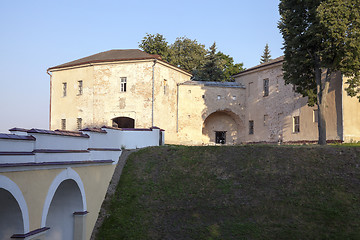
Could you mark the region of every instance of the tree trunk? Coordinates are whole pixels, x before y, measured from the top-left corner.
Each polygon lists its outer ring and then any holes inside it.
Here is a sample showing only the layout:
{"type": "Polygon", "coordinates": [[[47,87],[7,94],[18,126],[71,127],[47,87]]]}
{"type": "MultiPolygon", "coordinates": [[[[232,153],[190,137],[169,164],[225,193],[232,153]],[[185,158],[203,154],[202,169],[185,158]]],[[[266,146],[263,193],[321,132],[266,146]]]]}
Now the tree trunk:
{"type": "Polygon", "coordinates": [[[326,120],[325,116],[326,106],[326,97],[328,92],[330,80],[330,72],[327,68],[326,73],[326,75],[325,80],[322,74],[322,69],[320,68],[319,59],[316,59],[315,75],[317,86],[317,95],[318,117],[318,144],[322,145],[326,145],[326,139],[327,141],[326,132],[326,120]]]}

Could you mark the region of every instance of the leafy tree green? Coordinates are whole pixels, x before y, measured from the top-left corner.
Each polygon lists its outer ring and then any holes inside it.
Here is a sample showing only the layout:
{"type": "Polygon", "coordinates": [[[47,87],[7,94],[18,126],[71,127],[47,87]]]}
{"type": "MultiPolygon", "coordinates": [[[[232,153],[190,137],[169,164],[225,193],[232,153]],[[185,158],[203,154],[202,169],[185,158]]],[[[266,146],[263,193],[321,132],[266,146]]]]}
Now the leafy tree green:
{"type": "Polygon", "coordinates": [[[234,59],[230,56],[223,53],[219,51],[217,54],[220,58],[222,63],[221,64],[224,78],[223,81],[234,81],[231,76],[245,70],[244,66],[243,68],[243,63],[240,63],[234,64],[234,59]]]}
{"type": "Polygon", "coordinates": [[[266,43],[263,54],[261,57],[260,63],[263,63],[268,62],[272,59],[271,58],[269,47],[267,43],[266,43]]]}
{"type": "Polygon", "coordinates": [[[140,45],[139,43],[139,48],[141,49],[147,53],[160,55],[164,60],[168,61],[169,59],[169,48],[168,43],[164,37],[164,36],[158,33],[154,35],[152,34],[147,33],[145,37],[142,39],[140,45]]]}
{"type": "Polygon", "coordinates": [[[215,43],[209,50],[205,50],[205,45],[199,43],[195,40],[192,40],[186,37],[178,37],[173,44],[169,45],[164,36],[160,34],[148,34],[148,32],[139,45],[139,48],[150,54],[156,54],[161,55],[162,59],[174,65],[190,72],[193,74],[193,80],[214,81],[232,81],[231,76],[243,70],[243,63],[234,64],[233,58],[221,52],[217,52],[215,43]]]}
{"type": "Polygon", "coordinates": [[[173,44],[171,44],[169,48],[170,52],[170,63],[174,65],[184,69],[192,73],[198,70],[203,65],[205,61],[205,57],[207,52],[204,45],[199,43],[195,40],[192,40],[186,37],[178,37],[173,44]]]}
{"type": "Polygon", "coordinates": [[[279,24],[279,28],[284,38],[284,62],[283,66],[285,83],[294,84],[298,93],[308,97],[308,105],[318,105],[318,120],[319,144],[326,144],[326,125],[325,112],[326,108],[325,99],[329,89],[330,80],[333,73],[340,71],[346,76],[350,78],[347,92],[352,96],[359,95],[360,48],[360,4],[359,0],[281,0],[279,6],[279,10],[281,17],[279,24]]]}

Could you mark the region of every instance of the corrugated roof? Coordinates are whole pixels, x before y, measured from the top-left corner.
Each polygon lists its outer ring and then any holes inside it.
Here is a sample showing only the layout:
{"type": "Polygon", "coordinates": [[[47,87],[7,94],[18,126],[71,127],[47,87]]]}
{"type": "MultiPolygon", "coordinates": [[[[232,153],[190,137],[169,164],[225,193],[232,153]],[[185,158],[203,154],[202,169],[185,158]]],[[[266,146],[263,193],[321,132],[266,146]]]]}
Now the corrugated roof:
{"type": "Polygon", "coordinates": [[[263,63],[255,66],[251,68],[245,70],[239,73],[233,75],[232,77],[237,77],[235,76],[240,75],[247,72],[262,68],[268,66],[276,64],[284,61],[284,56],[280,56],[282,57],[279,57],[275,59],[271,60],[268,62],[263,63]]]}
{"type": "Polygon", "coordinates": [[[161,60],[161,57],[158,55],[152,55],[142,51],[138,49],[126,49],[124,50],[111,50],[99,53],[86,57],[76,60],[63,64],[49,68],[49,71],[54,69],[68,67],[92,63],[120,61],[133,60],[156,59],[161,60]]]}

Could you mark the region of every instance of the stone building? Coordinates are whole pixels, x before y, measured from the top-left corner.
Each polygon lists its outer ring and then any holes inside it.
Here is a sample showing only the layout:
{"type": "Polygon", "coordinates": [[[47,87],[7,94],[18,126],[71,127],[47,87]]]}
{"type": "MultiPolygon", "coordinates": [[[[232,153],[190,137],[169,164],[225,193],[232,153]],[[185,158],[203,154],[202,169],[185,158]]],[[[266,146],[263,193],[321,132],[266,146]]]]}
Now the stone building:
{"type": "MultiPolygon", "coordinates": [[[[165,142],[171,144],[182,144],[193,145],[223,143],[230,144],[238,144],[244,142],[283,142],[316,141],[318,136],[317,129],[317,108],[307,106],[307,99],[295,93],[291,85],[285,85],[282,75],[282,57],[246,70],[233,76],[236,82],[201,82],[191,81],[191,74],[162,60],[159,56],[148,54],[139,50],[132,50],[113,50],[97,54],[47,69],[51,74],[50,129],[61,129],[72,130],[97,126],[109,125],[121,128],[145,128],[156,126],[166,130],[165,142]]],[[[327,100],[327,139],[345,141],[360,140],[360,105],[357,99],[348,97],[344,91],[344,81],[341,74],[334,74],[327,100]]]]}

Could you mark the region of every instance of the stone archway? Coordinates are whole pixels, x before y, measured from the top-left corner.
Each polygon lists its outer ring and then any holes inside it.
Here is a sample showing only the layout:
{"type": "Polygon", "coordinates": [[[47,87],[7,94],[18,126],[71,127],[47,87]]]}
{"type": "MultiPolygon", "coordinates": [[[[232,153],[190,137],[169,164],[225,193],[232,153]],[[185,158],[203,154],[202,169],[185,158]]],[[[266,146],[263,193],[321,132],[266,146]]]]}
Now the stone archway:
{"type": "Polygon", "coordinates": [[[67,239],[74,239],[74,236],[81,236],[75,239],[83,239],[85,232],[85,222],[83,218],[76,218],[77,212],[82,216],[86,216],[86,199],[84,187],[79,175],[73,170],[70,168],[61,172],[53,181],[49,189],[43,209],[42,221],[41,226],[44,227],[49,227],[50,229],[46,234],[46,239],[52,239],[56,240],[67,239]]]}
{"type": "Polygon", "coordinates": [[[78,211],[82,209],[82,203],[81,194],[79,189],[75,181],[71,179],[69,179],[62,182],[57,189],[51,202],[48,213],[46,221],[46,226],[50,227],[50,229],[46,235],[46,239],[60,240],[63,239],[73,239],[74,233],[74,218],[73,214],[78,211]]]}
{"type": "Polygon", "coordinates": [[[233,144],[240,143],[240,135],[243,125],[239,117],[231,111],[222,110],[214,112],[207,116],[203,124],[202,133],[202,140],[205,144],[209,143],[224,144],[233,144]]]}
{"type": "Polygon", "coordinates": [[[17,185],[13,181],[8,178],[4,176],[0,175],[0,239],[10,240],[13,234],[23,234],[29,232],[29,218],[27,205],[21,191],[17,185]]]}
{"type": "Polygon", "coordinates": [[[112,119],[112,123],[113,127],[124,128],[134,128],[135,126],[135,120],[133,118],[125,117],[117,117],[112,119]]]}

